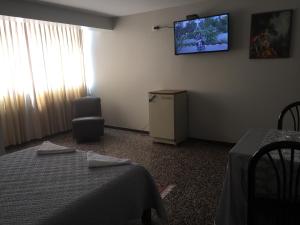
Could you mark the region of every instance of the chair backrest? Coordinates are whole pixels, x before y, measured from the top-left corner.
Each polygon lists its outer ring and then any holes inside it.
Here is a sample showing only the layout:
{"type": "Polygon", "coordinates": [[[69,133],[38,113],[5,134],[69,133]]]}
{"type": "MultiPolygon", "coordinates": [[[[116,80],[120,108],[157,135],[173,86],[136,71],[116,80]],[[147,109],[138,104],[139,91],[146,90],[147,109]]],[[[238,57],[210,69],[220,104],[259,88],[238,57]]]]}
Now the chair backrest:
{"type": "Polygon", "coordinates": [[[280,130],[284,129],[284,126],[285,122],[290,124],[289,129],[292,130],[296,131],[300,131],[300,118],[299,114],[300,108],[300,101],[298,101],[293,103],[292,103],[285,107],[280,114],[278,120],[278,129],[280,130]]]}
{"type": "Polygon", "coordinates": [[[248,225],[266,225],[270,224],[275,225],[291,225],[300,224],[300,193],[299,189],[300,169],[300,143],[291,141],[281,141],[269,144],[261,148],[249,161],[248,174],[248,225]]]}
{"type": "Polygon", "coordinates": [[[86,97],[82,97],[75,100],[73,104],[73,118],[84,117],[97,116],[101,116],[101,105],[100,98],[96,97],[88,96],[86,97]]]}

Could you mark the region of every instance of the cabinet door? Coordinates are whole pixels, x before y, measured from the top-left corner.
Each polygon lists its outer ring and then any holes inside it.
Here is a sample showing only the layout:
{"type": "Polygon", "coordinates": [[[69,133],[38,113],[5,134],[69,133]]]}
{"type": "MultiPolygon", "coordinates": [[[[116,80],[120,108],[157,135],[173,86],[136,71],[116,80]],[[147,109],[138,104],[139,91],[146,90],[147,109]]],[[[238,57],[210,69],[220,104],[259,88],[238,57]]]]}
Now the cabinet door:
{"type": "Polygon", "coordinates": [[[153,97],[152,93],[149,97],[150,99],[153,98],[153,99],[149,104],[149,118],[150,134],[152,137],[168,139],[174,140],[174,96],[172,95],[161,95],[163,94],[155,95],[154,99],[153,97]]]}

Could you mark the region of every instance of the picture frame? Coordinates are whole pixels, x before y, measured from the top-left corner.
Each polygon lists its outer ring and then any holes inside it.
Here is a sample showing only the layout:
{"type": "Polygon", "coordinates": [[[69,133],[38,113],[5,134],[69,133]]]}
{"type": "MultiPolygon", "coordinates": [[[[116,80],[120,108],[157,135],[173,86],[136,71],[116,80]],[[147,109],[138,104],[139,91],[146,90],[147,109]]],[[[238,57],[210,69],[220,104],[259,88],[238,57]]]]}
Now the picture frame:
{"type": "Polygon", "coordinates": [[[251,20],[250,44],[249,53],[249,59],[258,59],[281,58],[286,58],[290,57],[290,48],[291,36],[292,24],[293,10],[290,9],[284,10],[260,13],[253,14],[251,20]]]}

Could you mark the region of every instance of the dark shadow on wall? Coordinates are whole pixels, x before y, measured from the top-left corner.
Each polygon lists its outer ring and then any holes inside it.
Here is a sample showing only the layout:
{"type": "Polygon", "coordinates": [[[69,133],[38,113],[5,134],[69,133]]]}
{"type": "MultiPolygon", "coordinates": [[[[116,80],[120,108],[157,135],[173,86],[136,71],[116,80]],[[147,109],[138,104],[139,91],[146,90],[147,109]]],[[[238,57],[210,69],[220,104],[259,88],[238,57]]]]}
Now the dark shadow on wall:
{"type": "Polygon", "coordinates": [[[189,89],[188,93],[189,99],[188,104],[189,102],[189,137],[196,138],[206,139],[210,136],[217,136],[221,135],[221,131],[219,130],[219,126],[223,123],[222,114],[223,109],[222,102],[218,99],[220,99],[217,95],[198,92],[199,91],[190,91],[189,89]]]}

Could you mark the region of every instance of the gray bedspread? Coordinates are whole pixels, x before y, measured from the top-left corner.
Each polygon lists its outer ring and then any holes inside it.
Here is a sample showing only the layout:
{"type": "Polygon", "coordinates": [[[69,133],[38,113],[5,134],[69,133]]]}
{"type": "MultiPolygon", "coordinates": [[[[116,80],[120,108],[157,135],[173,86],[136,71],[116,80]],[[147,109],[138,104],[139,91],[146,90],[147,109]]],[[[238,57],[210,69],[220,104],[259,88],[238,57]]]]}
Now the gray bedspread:
{"type": "Polygon", "coordinates": [[[143,210],[150,208],[154,208],[162,219],[166,220],[166,214],[154,182],[151,176],[146,169],[138,165],[128,165],[89,169],[86,160],[86,152],[80,151],[73,153],[37,156],[35,147],[5,155],[0,157],[0,224],[3,225],[37,225],[72,225],[119,225],[129,220],[141,217],[143,210]]]}

